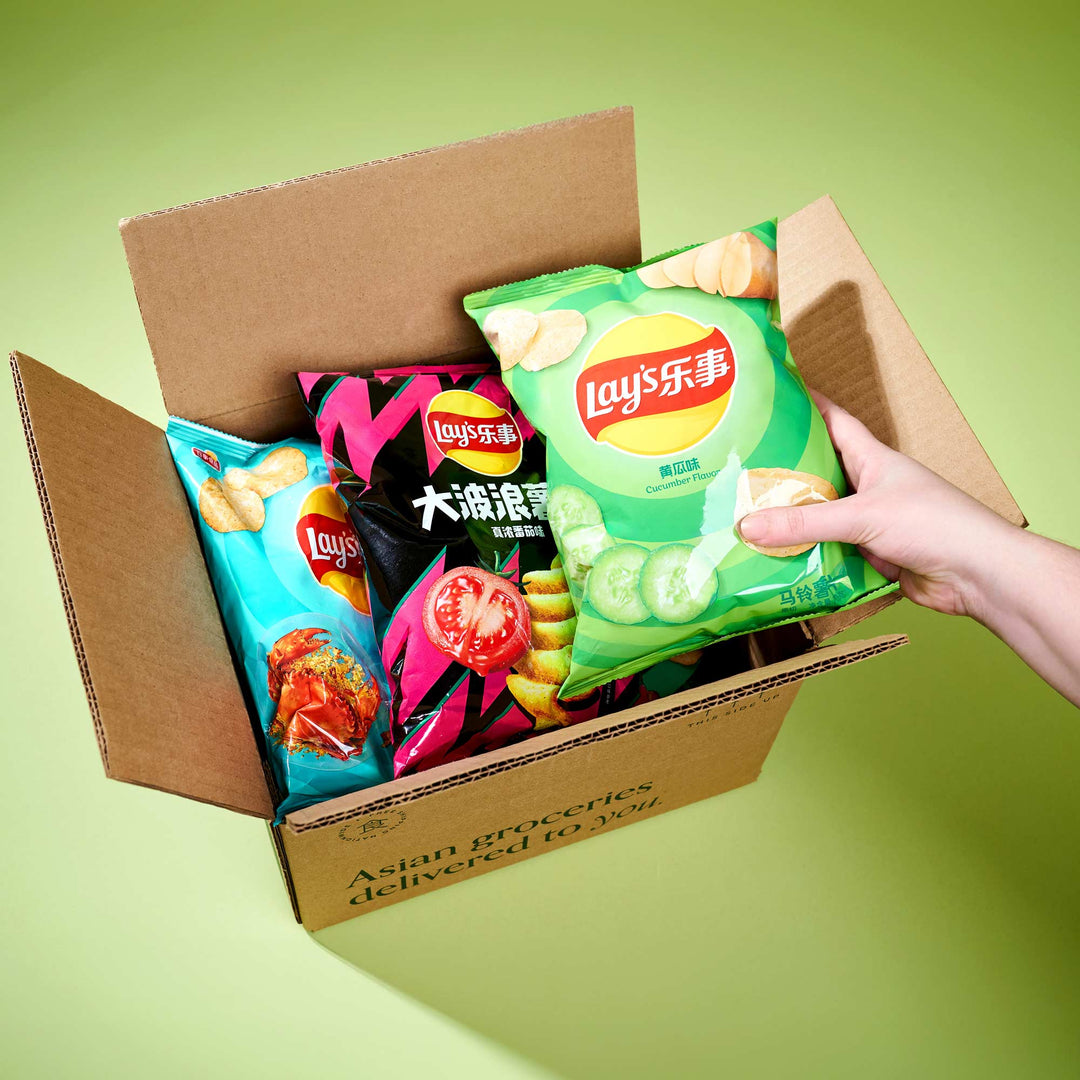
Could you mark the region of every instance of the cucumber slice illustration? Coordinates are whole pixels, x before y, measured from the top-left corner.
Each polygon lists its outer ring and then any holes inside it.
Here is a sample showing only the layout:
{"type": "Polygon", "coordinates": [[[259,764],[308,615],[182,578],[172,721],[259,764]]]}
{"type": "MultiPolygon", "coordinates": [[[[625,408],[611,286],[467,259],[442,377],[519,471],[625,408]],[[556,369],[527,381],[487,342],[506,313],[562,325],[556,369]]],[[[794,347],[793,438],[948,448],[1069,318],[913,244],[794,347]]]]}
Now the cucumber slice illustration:
{"type": "Polygon", "coordinates": [[[621,624],[637,624],[649,618],[649,611],[643,602],[639,589],[640,573],[650,553],[646,549],[634,544],[621,544],[602,551],[588,575],[586,597],[598,614],[608,621],[621,624]]]}
{"type": "Polygon", "coordinates": [[[601,525],[603,521],[601,510],[595,499],[585,491],[577,486],[565,484],[556,487],[548,494],[547,505],[547,514],[552,530],[560,537],[573,528],[584,525],[601,525]]]}
{"type": "Polygon", "coordinates": [[[641,595],[645,605],[654,616],[667,623],[681,624],[696,620],[710,605],[717,595],[717,577],[711,561],[697,552],[694,547],[684,544],[669,544],[652,552],[641,570],[640,579],[641,595]]]}
{"type": "Polygon", "coordinates": [[[566,556],[566,571],[568,578],[576,584],[583,587],[586,575],[595,563],[602,551],[614,546],[614,542],[603,525],[579,525],[568,530],[562,537],[562,543],[566,556]]]}

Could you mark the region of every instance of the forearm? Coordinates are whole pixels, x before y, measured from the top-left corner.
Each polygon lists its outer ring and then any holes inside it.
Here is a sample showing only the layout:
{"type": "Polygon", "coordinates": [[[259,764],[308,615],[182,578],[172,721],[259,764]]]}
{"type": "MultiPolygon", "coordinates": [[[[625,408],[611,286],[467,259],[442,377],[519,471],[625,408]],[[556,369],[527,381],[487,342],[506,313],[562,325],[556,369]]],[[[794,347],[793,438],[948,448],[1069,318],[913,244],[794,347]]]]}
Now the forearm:
{"type": "Polygon", "coordinates": [[[1074,704],[1080,705],[1080,551],[1019,529],[1010,529],[1001,537],[999,545],[982,553],[981,566],[976,575],[971,614],[1012,648],[1034,670],[1074,704]]]}

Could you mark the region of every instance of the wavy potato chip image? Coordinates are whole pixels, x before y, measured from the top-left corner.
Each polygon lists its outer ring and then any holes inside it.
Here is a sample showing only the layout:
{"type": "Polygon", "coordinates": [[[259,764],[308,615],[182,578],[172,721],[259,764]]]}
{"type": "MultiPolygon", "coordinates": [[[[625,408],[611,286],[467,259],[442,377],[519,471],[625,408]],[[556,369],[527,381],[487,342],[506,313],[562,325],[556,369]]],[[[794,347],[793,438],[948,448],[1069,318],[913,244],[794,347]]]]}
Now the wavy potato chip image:
{"type": "Polygon", "coordinates": [[[507,371],[522,361],[541,325],[536,314],[528,310],[515,308],[506,308],[491,312],[484,321],[482,331],[499,360],[501,369],[507,371]]]}
{"type": "Polygon", "coordinates": [[[511,693],[521,706],[535,718],[535,730],[540,731],[572,724],[575,718],[559,703],[557,696],[559,689],[558,685],[534,680],[526,676],[514,673],[507,676],[507,686],[511,693]]]}
{"type": "MultiPolygon", "coordinates": [[[[828,481],[815,475],[782,468],[760,468],[742,471],[737,481],[734,520],[736,526],[748,514],[754,511],[779,507],[799,506],[836,500],[839,496],[834,486],[828,481]]],[[[744,545],[761,554],[774,557],[791,557],[808,551],[816,545],[810,543],[776,548],[761,547],[743,539],[744,545]]]]}
{"type": "Polygon", "coordinates": [[[721,266],[729,245],[730,236],[709,242],[695,250],[696,258],[694,264],[694,278],[696,287],[713,296],[721,291],[721,266]]]}
{"type": "Polygon", "coordinates": [[[531,619],[537,622],[560,622],[568,620],[576,615],[568,590],[560,594],[544,593],[526,593],[525,602],[530,614],[531,619]]]}
{"type": "Polygon", "coordinates": [[[544,650],[530,649],[522,658],[516,666],[520,673],[537,681],[553,684],[558,689],[569,675],[571,644],[557,650],[544,650]]]}
{"type": "Polygon", "coordinates": [[[659,289],[675,287],[676,283],[669,278],[665,273],[661,262],[656,262],[639,268],[636,272],[641,281],[650,288],[659,289]]]}
{"type": "Polygon", "coordinates": [[[678,253],[659,262],[638,268],[636,274],[648,288],[657,289],[679,286],[698,289],[706,294],[737,298],[753,298],[774,299],[777,295],[778,278],[776,253],[752,232],[738,232],[678,253]]]}
{"type": "Polygon", "coordinates": [[[572,644],[576,628],[577,620],[575,615],[563,620],[542,622],[538,621],[532,621],[532,644],[534,649],[541,650],[556,650],[572,644]]]}
{"type": "Polygon", "coordinates": [[[234,467],[227,470],[221,482],[228,491],[250,491],[265,499],[303,479],[308,475],[306,456],[297,447],[285,446],[273,450],[262,462],[250,469],[234,467]]]}
{"type": "Polygon", "coordinates": [[[758,237],[748,232],[741,232],[728,237],[720,268],[720,284],[723,295],[731,297],[759,298],[772,299],[777,296],[778,272],[776,252],[767,247],[758,237]]]}
{"type": "Polygon", "coordinates": [[[554,565],[548,570],[533,571],[523,575],[522,582],[525,588],[525,602],[531,614],[530,647],[514,665],[514,674],[507,676],[507,687],[522,707],[534,717],[536,730],[571,724],[575,719],[558,699],[558,693],[570,670],[573,637],[576,623],[566,578],[561,565],[554,565]]]}
{"type": "Polygon", "coordinates": [[[265,521],[265,508],[262,498],[256,492],[242,488],[226,488],[216,477],[204,481],[199,490],[198,505],[200,515],[209,527],[219,533],[242,531],[260,531],[265,521]]]}
{"type": "Polygon", "coordinates": [[[520,362],[523,369],[535,372],[557,364],[570,357],[585,335],[587,328],[585,316],[580,312],[572,310],[555,310],[539,313],[539,329],[528,350],[520,362]]]}
{"type": "Polygon", "coordinates": [[[667,277],[679,286],[692,288],[696,287],[694,268],[699,248],[694,248],[666,258],[661,264],[667,277]]]}
{"type": "Polygon", "coordinates": [[[562,594],[566,592],[566,580],[563,572],[559,567],[546,570],[529,571],[522,576],[522,582],[528,594],[562,594]]]}
{"type": "Polygon", "coordinates": [[[265,498],[306,478],[308,474],[307,460],[303,452],[295,446],[283,446],[275,449],[261,462],[250,470],[251,478],[247,484],[261,496],[265,498]]]}

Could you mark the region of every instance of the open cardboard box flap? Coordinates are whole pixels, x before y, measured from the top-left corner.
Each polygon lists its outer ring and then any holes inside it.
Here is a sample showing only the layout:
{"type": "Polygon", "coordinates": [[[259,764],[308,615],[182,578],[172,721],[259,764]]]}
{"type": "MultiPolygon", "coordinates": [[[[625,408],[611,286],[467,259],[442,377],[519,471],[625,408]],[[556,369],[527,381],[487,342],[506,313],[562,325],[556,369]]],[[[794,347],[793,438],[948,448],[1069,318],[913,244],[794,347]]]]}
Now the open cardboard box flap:
{"type": "Polygon", "coordinates": [[[632,109],[619,108],[340,170],[124,220],[120,229],[168,413],[266,442],[295,430],[304,418],[293,374],[299,369],[333,371],[491,354],[472,320],[463,312],[462,297],[478,288],[598,261],[621,267],[641,260],[632,109]]]}
{"type": "Polygon", "coordinates": [[[161,429],[30,358],[14,353],[12,368],[37,487],[73,641],[107,775],[265,817],[273,815],[269,791],[186,500],[161,429]]]}
{"type": "MultiPolygon", "coordinates": [[[[487,353],[483,340],[461,308],[461,296],[475,289],[588,262],[627,266],[640,259],[632,112],[616,109],[126,219],[120,226],[168,411],[252,438],[270,439],[295,430],[303,419],[291,374],[299,368],[337,370],[487,353]]],[[[186,503],[161,430],[37,363],[16,353],[13,368],[32,460],[77,654],[108,775],[266,817],[271,810],[264,774],[186,503]]],[[[822,199],[780,223],[781,296],[793,351],[809,381],[865,419],[886,441],[923,461],[1010,519],[1022,523],[1021,514],[830,199],[822,199]]],[[[700,690],[662,709],[699,707],[717,694],[745,693],[778,677],[790,682],[901,644],[902,635],[803,653],[700,690]]],[[[515,760],[636,721],[622,714],[503,752],[515,760]]],[[[875,611],[876,602],[810,622],[809,637],[818,642],[875,611]]],[[[496,762],[487,757],[445,768],[463,776],[496,762]]],[[[407,782],[419,786],[442,781],[435,775],[407,782]]],[[[337,812],[338,800],[308,817],[337,812]]],[[[712,233],[741,224],[716,221],[712,233]]]]}
{"type": "MultiPolygon", "coordinates": [[[[778,236],[779,291],[783,323],[794,357],[807,383],[857,416],[885,443],[915,458],[1016,525],[1027,525],[1019,508],[831,198],[825,196],[780,222],[778,236]]],[[[807,626],[818,643],[868,617],[899,598],[896,592],[849,610],[811,620],[807,626]]]]}

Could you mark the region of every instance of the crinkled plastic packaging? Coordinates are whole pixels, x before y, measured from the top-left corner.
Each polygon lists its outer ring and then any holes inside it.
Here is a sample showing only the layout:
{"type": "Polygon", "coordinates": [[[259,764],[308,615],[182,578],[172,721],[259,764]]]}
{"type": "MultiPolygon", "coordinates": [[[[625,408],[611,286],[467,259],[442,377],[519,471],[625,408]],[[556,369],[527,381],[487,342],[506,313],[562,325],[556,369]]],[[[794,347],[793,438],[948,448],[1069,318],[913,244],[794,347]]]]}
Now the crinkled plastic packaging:
{"type": "Polygon", "coordinates": [[[497,371],[484,364],[383,369],[368,375],[301,373],[297,377],[337,488],[363,546],[371,588],[373,616],[393,694],[394,773],[401,776],[513,742],[539,731],[564,726],[668,693],[687,682],[694,665],[666,665],[649,674],[566,698],[559,695],[570,669],[576,621],[570,590],[548,527],[543,444],[513,402],[497,371]]]}
{"type": "Polygon", "coordinates": [[[822,419],[796,368],[779,322],[775,221],[673,253],[627,270],[590,265],[472,294],[464,302],[499,358],[503,379],[528,422],[546,438],[549,519],[566,571],[577,622],[572,664],[560,693],[571,696],[644,669],[658,661],[732,636],[849,607],[893,587],[848,544],[826,543],[774,550],[754,548],[741,540],[736,523],[752,510],[833,500],[846,494],[844,477],[822,419]]]}
{"type": "Polygon", "coordinates": [[[389,725],[389,694],[374,633],[360,545],[331,483],[318,445],[292,439],[270,445],[252,443],[185,420],[170,418],[166,435],[194,518],[227,633],[244,676],[248,699],[259,722],[265,751],[278,792],[277,821],[289,812],[335,796],[382,783],[392,777],[389,725]]]}

